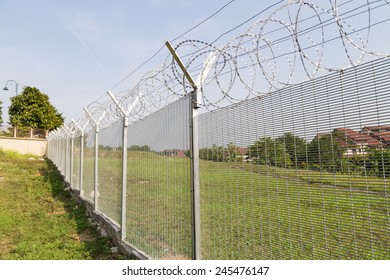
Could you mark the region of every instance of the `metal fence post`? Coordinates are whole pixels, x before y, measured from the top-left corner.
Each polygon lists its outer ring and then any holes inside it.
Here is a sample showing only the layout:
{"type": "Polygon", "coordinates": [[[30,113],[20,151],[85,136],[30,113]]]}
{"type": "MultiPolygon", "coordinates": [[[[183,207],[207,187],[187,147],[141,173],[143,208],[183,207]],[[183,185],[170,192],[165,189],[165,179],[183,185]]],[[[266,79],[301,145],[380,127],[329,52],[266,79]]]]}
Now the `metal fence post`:
{"type": "Polygon", "coordinates": [[[66,132],[65,132],[67,135],[67,149],[70,151],[68,151],[66,156],[69,161],[66,165],[66,176],[65,176],[69,183],[71,188],[72,188],[72,184],[73,168],[73,161],[74,153],[73,155],[74,143],[74,131],[72,131],[70,127],[69,127],[64,124],[63,126],[65,127],[66,132]],[[70,138],[70,142],[69,144],[69,140],[70,138]],[[69,171],[68,169],[69,167],[69,171]]]}
{"type": "Polygon", "coordinates": [[[122,137],[123,135],[122,150],[123,151],[122,158],[123,158],[122,163],[122,198],[121,205],[122,203],[121,216],[121,238],[123,241],[126,237],[126,215],[127,205],[126,201],[127,195],[127,158],[128,126],[128,118],[126,115],[123,120],[123,132],[122,137]]]}
{"type": "Polygon", "coordinates": [[[69,178],[68,178],[70,185],[71,189],[73,187],[72,184],[73,171],[73,167],[74,163],[73,164],[74,156],[74,134],[72,133],[70,137],[70,153],[69,157],[70,159],[70,163],[69,178]]]}
{"type": "Polygon", "coordinates": [[[126,237],[126,220],[127,202],[126,197],[127,199],[127,157],[128,135],[128,117],[130,113],[139,100],[138,95],[133,102],[127,110],[124,109],[112,93],[108,90],[108,94],[117,106],[123,116],[122,151],[123,151],[122,156],[122,192],[121,197],[122,195],[121,206],[121,238],[123,241],[126,237]]]}
{"type": "Polygon", "coordinates": [[[191,188],[192,224],[192,233],[193,259],[197,260],[201,260],[201,232],[200,211],[199,166],[199,158],[198,135],[198,129],[197,110],[199,107],[197,93],[198,86],[192,78],[177,54],[171,45],[167,40],[166,45],[169,50],[190,84],[192,86],[193,90],[188,97],[190,106],[189,114],[190,142],[190,154],[191,162],[190,166],[191,176],[190,182],[191,188]]]}
{"type": "Polygon", "coordinates": [[[89,109],[85,108],[84,109],[87,114],[87,116],[94,125],[95,129],[95,139],[94,147],[95,145],[95,149],[94,176],[94,210],[98,210],[98,160],[98,147],[99,139],[98,141],[99,129],[99,124],[101,120],[105,117],[106,113],[107,112],[103,112],[100,118],[96,120],[88,110],[89,109]]]}
{"type": "Polygon", "coordinates": [[[77,127],[80,131],[81,132],[80,137],[80,157],[79,176],[79,186],[80,196],[83,197],[83,176],[84,158],[84,140],[85,130],[88,124],[89,124],[89,120],[87,120],[84,126],[80,126],[79,123],[73,120],[72,121],[77,127]]]}
{"type": "Polygon", "coordinates": [[[79,176],[79,186],[80,196],[82,197],[84,196],[83,183],[83,176],[84,174],[83,170],[84,166],[84,130],[81,130],[80,141],[80,164],[79,169],[80,167],[79,176]]]}
{"type": "Polygon", "coordinates": [[[189,126],[190,128],[189,133],[190,139],[191,179],[192,212],[192,224],[193,222],[192,232],[194,241],[193,242],[193,259],[201,259],[201,237],[200,202],[200,195],[199,172],[199,156],[198,133],[198,120],[197,116],[198,114],[194,99],[197,94],[197,90],[194,90],[189,97],[189,110],[190,116],[189,120],[190,122],[189,126]]]}
{"type": "Polygon", "coordinates": [[[192,206],[192,225],[193,247],[193,259],[197,260],[201,259],[201,225],[200,202],[199,159],[199,151],[198,120],[198,110],[200,107],[200,100],[198,88],[200,89],[218,56],[218,51],[211,52],[208,57],[204,62],[202,66],[202,71],[195,82],[169,42],[167,40],[166,45],[174,59],[181,69],[184,75],[194,90],[188,95],[190,107],[189,109],[190,147],[191,169],[191,184],[192,206]]]}
{"type": "Polygon", "coordinates": [[[94,200],[95,210],[98,210],[98,198],[99,194],[98,189],[98,160],[99,162],[98,155],[98,146],[99,140],[98,142],[99,130],[99,125],[97,124],[95,124],[95,136],[94,141],[95,139],[94,148],[94,160],[95,158],[94,167],[94,200]]]}
{"type": "Polygon", "coordinates": [[[64,127],[62,127],[62,160],[61,169],[62,175],[66,177],[67,159],[67,135],[66,135],[64,127]]]}

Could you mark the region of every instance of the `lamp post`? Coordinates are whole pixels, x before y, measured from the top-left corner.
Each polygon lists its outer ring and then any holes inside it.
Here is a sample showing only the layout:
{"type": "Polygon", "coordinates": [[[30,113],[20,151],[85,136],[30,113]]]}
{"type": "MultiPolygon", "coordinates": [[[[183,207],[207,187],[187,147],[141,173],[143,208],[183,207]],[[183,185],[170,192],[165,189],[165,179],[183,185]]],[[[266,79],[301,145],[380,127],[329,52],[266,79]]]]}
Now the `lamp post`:
{"type": "Polygon", "coordinates": [[[4,88],[3,89],[4,91],[8,91],[9,90],[7,86],[9,82],[13,82],[15,85],[15,96],[17,95],[18,89],[18,83],[16,81],[12,80],[8,80],[6,83],[4,88]]]}

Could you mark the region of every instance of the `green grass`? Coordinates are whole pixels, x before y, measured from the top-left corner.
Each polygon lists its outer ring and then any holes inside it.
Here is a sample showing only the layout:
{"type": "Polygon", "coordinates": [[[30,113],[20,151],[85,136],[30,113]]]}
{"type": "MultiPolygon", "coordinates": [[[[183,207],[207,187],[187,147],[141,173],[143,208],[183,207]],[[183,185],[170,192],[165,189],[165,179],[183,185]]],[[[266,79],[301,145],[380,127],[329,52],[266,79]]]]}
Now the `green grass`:
{"type": "MultiPolygon", "coordinates": [[[[338,175],[334,179],[335,186],[323,185],[319,176],[315,181],[306,181],[289,176],[275,176],[274,168],[268,166],[269,172],[254,172],[245,166],[241,169],[226,163],[202,162],[201,168],[202,180],[203,229],[204,237],[203,242],[204,254],[205,258],[237,259],[390,259],[389,217],[389,197],[382,192],[366,194],[353,184],[344,187],[338,180],[338,175]]],[[[268,167],[261,166],[263,170],[268,167]]]]}
{"type": "MultiPolygon", "coordinates": [[[[190,191],[188,187],[189,175],[189,161],[185,159],[178,160],[150,153],[138,152],[130,152],[128,157],[127,204],[128,215],[127,220],[127,240],[132,244],[155,258],[174,258],[187,259],[191,257],[190,212],[190,191]]],[[[98,209],[114,221],[120,224],[121,202],[122,165],[120,156],[120,152],[112,152],[106,157],[99,157],[99,188],[98,209]]],[[[84,158],[84,179],[88,182],[93,182],[89,176],[93,176],[94,161],[89,155],[84,158]]],[[[87,184],[84,194],[88,199],[93,200],[89,195],[93,189],[93,185],[87,184]]]]}
{"type": "MultiPolygon", "coordinates": [[[[388,194],[389,188],[386,179],[373,177],[287,169],[243,163],[219,163],[208,161],[200,161],[202,241],[202,254],[204,259],[390,259],[390,203],[388,194]]],[[[189,182],[189,159],[163,156],[144,152],[129,152],[128,159],[127,220],[127,241],[157,259],[185,259],[191,257],[191,206],[189,182]]],[[[104,194],[105,198],[101,198],[100,207],[105,209],[108,216],[119,218],[120,203],[116,196],[120,190],[120,183],[116,183],[120,177],[120,158],[107,156],[99,158],[99,171],[109,176],[99,176],[100,195],[104,194]],[[112,180],[114,174],[118,174],[115,180],[112,180]]]]}
{"type": "Polygon", "coordinates": [[[147,252],[152,256],[161,259],[186,259],[191,258],[191,216],[190,207],[191,203],[190,196],[189,181],[190,175],[189,171],[190,163],[187,158],[182,159],[156,155],[152,153],[136,152],[130,152],[128,160],[128,195],[127,199],[128,209],[128,216],[127,220],[128,230],[128,238],[131,243],[138,246],[147,252]]]}
{"type": "Polygon", "coordinates": [[[112,246],[110,240],[99,235],[95,227],[90,224],[86,215],[85,208],[77,203],[64,188],[64,184],[60,175],[51,164],[45,161],[29,160],[30,156],[26,156],[0,150],[0,259],[21,259],[26,260],[37,259],[41,260],[46,259],[123,259],[123,256],[111,253],[110,248],[112,246]]]}

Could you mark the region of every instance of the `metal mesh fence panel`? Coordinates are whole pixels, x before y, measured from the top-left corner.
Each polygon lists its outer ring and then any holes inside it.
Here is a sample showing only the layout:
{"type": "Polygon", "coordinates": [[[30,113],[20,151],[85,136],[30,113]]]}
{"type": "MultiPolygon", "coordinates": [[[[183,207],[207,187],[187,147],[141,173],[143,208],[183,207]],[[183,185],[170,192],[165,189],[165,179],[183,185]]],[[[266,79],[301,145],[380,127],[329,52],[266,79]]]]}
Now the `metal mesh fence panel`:
{"type": "Polygon", "coordinates": [[[128,128],[128,165],[127,184],[128,188],[127,207],[127,233],[126,240],[153,258],[164,259],[190,259],[192,254],[191,243],[191,211],[190,188],[190,161],[187,155],[188,146],[189,104],[187,99],[182,99],[139,121],[132,124],[128,128]]]}
{"type": "Polygon", "coordinates": [[[363,65],[287,88],[199,116],[202,243],[202,256],[206,259],[390,259],[390,204],[388,178],[390,174],[390,97],[388,93],[390,86],[390,59],[380,59],[363,65]]]}
{"type": "Polygon", "coordinates": [[[123,136],[122,127],[122,122],[120,121],[108,127],[103,129],[99,132],[99,145],[98,180],[98,210],[117,223],[120,224],[121,220],[121,197],[122,175],[122,140],[123,136]]]}
{"type": "Polygon", "coordinates": [[[81,196],[88,200],[92,202],[94,201],[94,164],[95,156],[94,147],[95,133],[93,129],[86,131],[85,136],[85,143],[83,143],[84,147],[83,166],[83,184],[82,189],[81,196]]]}

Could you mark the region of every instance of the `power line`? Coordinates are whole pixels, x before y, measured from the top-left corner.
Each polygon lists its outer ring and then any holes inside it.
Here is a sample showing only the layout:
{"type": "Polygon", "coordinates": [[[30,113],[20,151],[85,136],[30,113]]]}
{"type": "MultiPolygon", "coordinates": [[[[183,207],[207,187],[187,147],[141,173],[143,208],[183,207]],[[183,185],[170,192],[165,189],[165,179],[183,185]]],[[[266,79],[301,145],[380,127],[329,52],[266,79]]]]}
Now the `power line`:
{"type": "Polygon", "coordinates": [[[281,0],[276,3],[269,6],[261,11],[257,13],[253,16],[246,20],[240,24],[225,32],[215,39],[211,44],[213,44],[219,40],[219,39],[244,25],[245,24],[257,17],[261,14],[270,9],[278,5],[283,2],[285,1],[283,0],[281,0]]]}
{"type": "MultiPolygon", "coordinates": [[[[278,5],[283,2],[285,0],[281,0],[269,6],[254,15],[238,25],[225,32],[215,39],[211,44],[213,44],[219,40],[219,39],[228,34],[239,28],[268,10],[278,5]]],[[[113,90],[141,68],[159,54],[165,47],[165,45],[162,45],[151,57],[142,63],[117,83],[111,90],[113,90]]],[[[212,18],[218,14],[229,5],[236,1],[235,0],[231,0],[233,1],[230,1],[224,5],[218,10],[208,17],[196,25],[175,38],[170,41],[174,41],[182,37],[212,18]]]]}
{"type": "Polygon", "coordinates": [[[162,45],[160,49],[156,52],[148,59],[142,63],[117,83],[111,90],[113,90],[117,87],[127,79],[141,68],[150,61],[162,51],[165,47],[165,45],[162,45]]]}
{"type": "Polygon", "coordinates": [[[210,19],[219,13],[225,8],[232,3],[236,1],[234,0],[232,0],[223,6],[217,11],[199,23],[182,34],[171,40],[171,42],[172,42],[182,37],[191,31],[198,27],[202,24],[210,19]]]}
{"type": "MultiPolygon", "coordinates": [[[[174,41],[183,36],[187,34],[207,21],[218,14],[224,9],[235,1],[236,0],[231,0],[215,12],[194,26],[175,38],[170,41],[174,41]]],[[[163,44],[159,50],[154,53],[151,57],[142,63],[127,75],[116,84],[111,90],[113,90],[141,68],[150,61],[156,56],[165,48],[165,44],[163,44]]]]}

